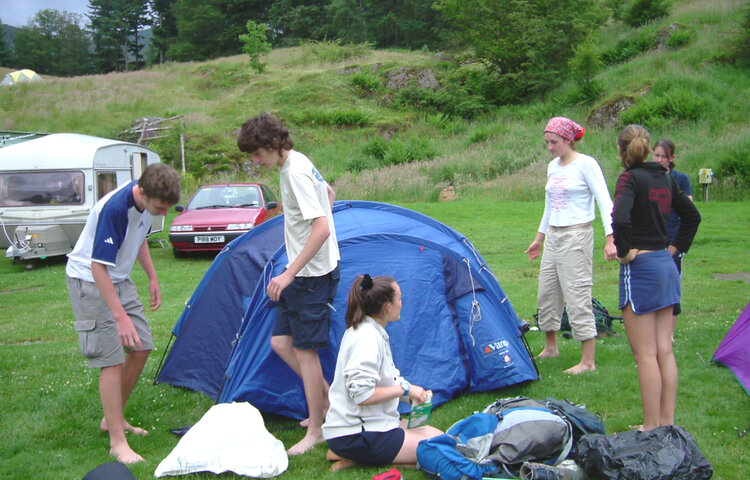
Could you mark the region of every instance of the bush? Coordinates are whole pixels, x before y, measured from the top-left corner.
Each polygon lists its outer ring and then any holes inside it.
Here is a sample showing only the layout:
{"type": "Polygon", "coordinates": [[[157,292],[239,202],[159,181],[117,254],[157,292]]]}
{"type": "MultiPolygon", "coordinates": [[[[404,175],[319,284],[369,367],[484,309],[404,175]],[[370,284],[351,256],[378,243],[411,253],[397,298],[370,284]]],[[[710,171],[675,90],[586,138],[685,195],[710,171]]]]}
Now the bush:
{"type": "Polygon", "coordinates": [[[693,29],[687,28],[681,28],[671,33],[670,37],[668,38],[666,43],[668,47],[674,49],[679,48],[688,44],[692,40],[694,33],[693,29]]]}
{"type": "Polygon", "coordinates": [[[299,125],[305,124],[314,125],[326,125],[343,127],[344,126],[367,126],[370,122],[370,118],[367,113],[357,109],[335,109],[314,108],[292,114],[293,122],[299,125]]]}
{"type": "Polygon", "coordinates": [[[373,43],[366,43],[342,45],[340,38],[332,41],[327,40],[321,41],[313,41],[302,44],[305,51],[307,58],[315,59],[322,62],[333,63],[338,63],[343,61],[366,56],[372,52],[374,45],[373,43]]]}
{"type": "Polygon", "coordinates": [[[402,107],[413,107],[423,109],[429,112],[438,113],[469,119],[473,118],[480,113],[486,111],[487,106],[482,96],[473,95],[463,86],[449,84],[439,90],[435,90],[413,86],[402,89],[398,92],[397,104],[402,107]]]}
{"type": "Polygon", "coordinates": [[[706,101],[694,90],[683,86],[674,87],[662,92],[653,92],[639,101],[636,105],[627,110],[620,116],[624,124],[637,123],[649,128],[662,128],[676,121],[697,121],[706,109],[706,101]]]}
{"type": "Polygon", "coordinates": [[[602,53],[601,58],[605,65],[609,65],[624,62],[632,58],[653,48],[657,40],[657,32],[652,30],[640,31],[636,34],[620,40],[614,47],[602,53]]]}
{"type": "Polygon", "coordinates": [[[597,98],[603,90],[602,85],[597,81],[595,77],[602,69],[602,63],[600,50],[594,42],[590,40],[583,43],[576,48],[575,53],[569,64],[570,72],[571,76],[576,83],[576,87],[571,97],[571,103],[575,104],[591,102],[597,98]]]}
{"type": "MultiPolygon", "coordinates": [[[[406,140],[396,139],[387,139],[383,136],[379,136],[374,138],[363,147],[362,151],[364,155],[377,161],[377,166],[386,166],[402,164],[420,160],[431,159],[437,156],[437,152],[428,139],[424,137],[412,137],[406,140]]],[[[374,164],[364,161],[360,161],[351,166],[354,170],[360,166],[371,167],[374,164]]]]}
{"type": "Polygon", "coordinates": [[[370,72],[364,71],[353,74],[351,78],[351,85],[360,97],[370,97],[377,93],[382,87],[382,82],[378,76],[370,72]]]}
{"type": "Polygon", "coordinates": [[[623,17],[624,22],[631,26],[636,27],[640,26],[667,15],[669,11],[670,6],[666,0],[634,0],[632,4],[625,10],[623,17]]]}

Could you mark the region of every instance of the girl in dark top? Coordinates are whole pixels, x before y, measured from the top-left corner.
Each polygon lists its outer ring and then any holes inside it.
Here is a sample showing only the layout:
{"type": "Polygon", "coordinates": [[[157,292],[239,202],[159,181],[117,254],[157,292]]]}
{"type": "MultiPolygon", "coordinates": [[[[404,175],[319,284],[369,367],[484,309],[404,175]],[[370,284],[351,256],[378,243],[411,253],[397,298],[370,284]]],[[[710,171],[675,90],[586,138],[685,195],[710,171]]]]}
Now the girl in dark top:
{"type": "Polygon", "coordinates": [[[672,348],[673,321],[672,314],[673,305],[679,303],[681,294],[679,275],[672,257],[677,251],[687,252],[694,238],[701,218],[693,203],[659,164],[646,161],[650,151],[649,133],[641,125],[629,125],[620,133],[617,142],[623,166],[626,170],[619,176],[616,189],[613,216],[614,241],[621,266],[620,281],[620,307],[623,313],[627,335],[637,364],[644,415],[642,430],[649,430],[659,426],[673,424],[678,382],[678,371],[672,348]],[[667,228],[669,215],[673,208],[681,218],[681,225],[673,241],[668,243],[667,228]]]}
{"type": "MultiPolygon", "coordinates": [[[[675,149],[675,145],[670,139],[661,139],[654,145],[653,154],[654,161],[660,164],[666,169],[668,173],[677,183],[681,190],[683,190],[692,201],[693,199],[693,194],[691,182],[689,177],[686,173],[678,172],[675,168],[675,162],[676,158],[675,149]]],[[[670,213],[668,225],[668,241],[672,242],[680,226],[680,218],[674,210],[670,213]]],[[[673,258],[681,277],[682,275],[681,266],[684,253],[678,251],[673,258]]],[[[676,322],[676,316],[682,312],[681,305],[679,303],[674,306],[674,319],[676,322]]]]}

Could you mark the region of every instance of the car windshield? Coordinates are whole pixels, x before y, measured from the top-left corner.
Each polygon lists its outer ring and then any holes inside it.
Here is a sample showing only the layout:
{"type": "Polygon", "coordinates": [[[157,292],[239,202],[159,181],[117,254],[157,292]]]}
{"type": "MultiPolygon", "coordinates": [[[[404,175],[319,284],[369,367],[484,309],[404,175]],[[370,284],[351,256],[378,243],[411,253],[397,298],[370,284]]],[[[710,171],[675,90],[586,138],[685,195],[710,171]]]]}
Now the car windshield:
{"type": "Polygon", "coordinates": [[[198,191],[190,202],[187,208],[192,209],[225,208],[252,207],[257,207],[261,205],[261,198],[260,189],[255,186],[220,186],[216,187],[206,187],[202,188],[198,191]]]}

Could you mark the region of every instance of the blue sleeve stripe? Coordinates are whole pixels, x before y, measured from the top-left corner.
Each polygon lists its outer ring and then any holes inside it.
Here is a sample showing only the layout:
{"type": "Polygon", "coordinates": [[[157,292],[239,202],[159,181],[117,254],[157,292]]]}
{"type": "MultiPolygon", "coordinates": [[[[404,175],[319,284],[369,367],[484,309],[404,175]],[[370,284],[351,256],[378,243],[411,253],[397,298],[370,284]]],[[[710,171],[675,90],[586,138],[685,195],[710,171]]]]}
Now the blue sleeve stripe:
{"type": "Polygon", "coordinates": [[[100,211],[95,234],[92,255],[92,259],[106,264],[116,264],[117,256],[119,249],[123,242],[127,231],[128,221],[129,186],[121,189],[111,196],[102,207],[100,211]]]}

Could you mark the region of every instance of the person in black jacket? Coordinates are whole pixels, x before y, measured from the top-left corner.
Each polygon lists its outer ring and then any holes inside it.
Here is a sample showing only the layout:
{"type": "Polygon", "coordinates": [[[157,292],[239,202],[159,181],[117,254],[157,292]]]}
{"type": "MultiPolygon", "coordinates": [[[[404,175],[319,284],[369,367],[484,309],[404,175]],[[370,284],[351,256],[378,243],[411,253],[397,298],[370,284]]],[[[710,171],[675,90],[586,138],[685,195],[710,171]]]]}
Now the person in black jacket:
{"type": "Polygon", "coordinates": [[[641,125],[629,125],[620,133],[617,142],[624,170],[618,179],[615,195],[613,218],[614,241],[621,266],[620,281],[620,304],[630,345],[638,366],[638,372],[644,415],[642,430],[649,430],[662,425],[673,425],[674,420],[678,380],[678,371],[672,348],[673,323],[672,318],[673,305],[680,303],[681,289],[678,271],[671,257],[679,252],[687,252],[697,231],[701,218],[694,204],[660,164],[646,161],[650,151],[649,133],[641,125]],[[681,217],[681,225],[672,242],[668,242],[668,219],[672,209],[681,217]]]}

